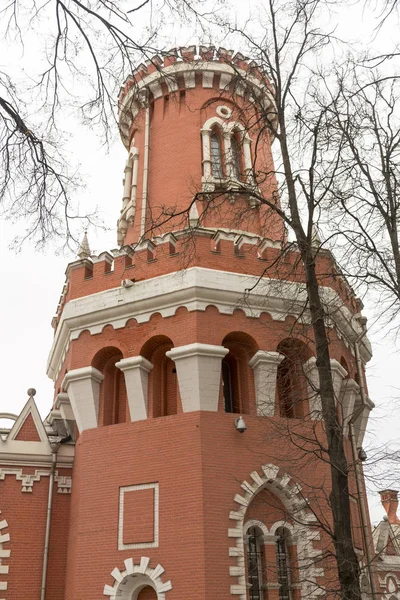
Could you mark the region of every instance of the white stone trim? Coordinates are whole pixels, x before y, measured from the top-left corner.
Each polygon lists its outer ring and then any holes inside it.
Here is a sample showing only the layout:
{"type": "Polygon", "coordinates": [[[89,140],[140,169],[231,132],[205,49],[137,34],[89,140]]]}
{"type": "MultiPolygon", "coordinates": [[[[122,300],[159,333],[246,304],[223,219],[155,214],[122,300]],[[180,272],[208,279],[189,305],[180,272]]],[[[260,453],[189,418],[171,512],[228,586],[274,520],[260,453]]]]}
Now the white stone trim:
{"type": "Polygon", "coordinates": [[[251,359],[249,363],[254,371],[254,376],[256,399],[257,415],[262,416],[275,416],[275,405],[277,378],[277,370],[279,365],[285,357],[281,354],[277,352],[259,350],[251,359]]]}
{"type": "Polygon", "coordinates": [[[163,582],[161,577],[166,570],[159,564],[154,568],[150,568],[150,558],[141,556],[139,564],[134,564],[133,558],[129,558],[124,560],[125,569],[121,572],[116,566],[111,573],[114,580],[113,586],[107,585],[104,586],[103,595],[108,597],[112,600],[135,600],[140,590],[147,585],[152,587],[156,590],[158,600],[165,600],[167,592],[173,588],[170,580],[163,582]]]}
{"type": "Polygon", "coordinates": [[[137,356],[123,359],[114,365],[121,370],[124,374],[130,414],[130,418],[132,422],[142,420],[148,418],[148,380],[149,372],[153,369],[153,365],[148,360],[141,356],[137,356]]]}
{"type": "Polygon", "coordinates": [[[153,548],[158,547],[159,543],[159,484],[157,483],[139,484],[130,486],[120,487],[119,498],[119,509],[118,532],[118,550],[136,549],[153,548]],[[152,542],[134,543],[124,544],[123,540],[124,518],[124,493],[142,490],[146,489],[154,489],[154,539],[152,542]]]}
{"type": "MultiPolygon", "coordinates": [[[[22,468],[4,468],[0,468],[0,481],[4,480],[6,476],[15,476],[17,481],[21,481],[21,492],[31,493],[34,483],[40,481],[41,477],[47,477],[51,474],[49,470],[44,470],[36,469],[34,473],[24,474],[22,468]]],[[[57,493],[70,494],[72,487],[72,476],[62,476],[58,474],[58,471],[55,471],[55,480],[57,483],[57,493]]]]}
{"type": "MultiPolygon", "coordinates": [[[[82,331],[87,330],[92,334],[100,333],[106,325],[111,325],[116,329],[123,328],[129,319],[134,318],[140,323],[147,322],[156,311],[164,318],[174,315],[177,309],[183,305],[189,311],[204,310],[210,305],[216,306],[221,314],[232,314],[237,307],[241,308],[248,317],[257,317],[264,312],[269,313],[273,320],[284,321],[290,314],[304,322],[310,323],[309,311],[305,309],[307,293],[304,284],[266,278],[261,280],[255,276],[197,267],[184,270],[137,282],[130,288],[118,287],[69,301],[65,306],[58,325],[49,357],[47,373],[52,379],[56,378],[62,365],[71,341],[78,338],[82,331]],[[251,294],[245,291],[251,289],[251,294]]],[[[361,326],[332,288],[320,286],[320,291],[326,310],[344,338],[350,343],[361,333],[361,326]]],[[[364,338],[360,349],[364,362],[371,358],[370,343],[364,338]]]]}
{"type": "Polygon", "coordinates": [[[174,361],[176,365],[179,387],[182,403],[183,412],[189,412],[202,410],[211,411],[217,411],[218,407],[221,373],[221,361],[230,351],[222,346],[194,343],[189,345],[173,348],[165,354],[174,361]]]}
{"type": "Polygon", "coordinates": [[[253,97],[257,99],[269,113],[276,127],[277,116],[274,98],[265,83],[244,70],[237,67],[233,67],[226,63],[211,61],[187,62],[181,61],[160,69],[145,77],[131,86],[120,102],[119,107],[119,118],[121,138],[126,148],[129,148],[129,136],[132,124],[141,106],[140,96],[143,89],[148,87],[160,97],[159,89],[161,82],[166,82],[169,88],[178,75],[183,75],[185,85],[191,89],[195,73],[202,73],[202,84],[204,88],[211,88],[213,80],[215,74],[220,74],[220,90],[225,89],[233,78],[239,77],[241,79],[235,87],[233,94],[243,95],[246,86],[251,89],[253,97]]]}
{"type": "Polygon", "coordinates": [[[92,366],[88,366],[67,372],[62,383],[62,386],[68,394],[79,431],[81,432],[87,429],[98,427],[99,398],[100,394],[100,385],[104,378],[103,374],[92,366]]]}
{"type": "Polygon", "coordinates": [[[23,408],[21,412],[15,421],[7,437],[8,441],[14,441],[28,417],[30,415],[31,415],[39,437],[40,441],[45,444],[48,444],[48,438],[45,429],[35,402],[33,398],[34,397],[30,397],[23,408]]]}
{"type": "MultiPolygon", "coordinates": [[[[17,466],[22,466],[45,467],[51,465],[52,459],[52,450],[47,435],[45,427],[42,421],[33,398],[30,398],[17,418],[12,428],[5,437],[0,435],[0,464],[5,465],[9,465],[14,468],[17,466]],[[15,439],[30,413],[39,435],[40,441],[25,441],[15,439]]],[[[59,466],[63,465],[67,468],[73,465],[75,446],[71,444],[65,444],[60,447],[57,457],[57,463],[59,466]]]]}
{"type": "Polygon", "coordinates": [[[241,487],[244,491],[243,495],[237,494],[234,499],[237,506],[234,510],[230,512],[229,518],[234,521],[235,526],[228,529],[228,536],[234,544],[229,548],[229,556],[236,558],[237,565],[229,568],[230,575],[236,580],[231,586],[231,595],[241,600],[246,600],[247,596],[244,537],[244,527],[246,511],[254,497],[265,488],[275,494],[282,502],[290,515],[294,517],[293,533],[296,539],[299,569],[302,569],[301,593],[303,598],[316,598],[325,592],[318,584],[317,578],[324,576],[324,570],[314,565],[314,559],[318,562],[322,554],[321,550],[315,549],[312,542],[319,539],[319,532],[311,525],[317,521],[315,516],[308,507],[308,501],[301,493],[301,487],[286,473],[279,477],[279,467],[272,464],[262,465],[262,476],[256,470],[250,474],[252,482],[243,481],[241,487]]]}
{"type": "MultiPolygon", "coordinates": [[[[4,544],[10,542],[10,533],[4,533],[4,529],[8,528],[8,524],[6,520],[0,518],[0,581],[0,591],[7,591],[8,587],[8,582],[4,580],[4,576],[9,575],[9,565],[3,564],[3,559],[6,558],[10,559],[11,551],[12,550],[4,548],[4,544]]],[[[3,596],[2,600],[6,600],[3,596]]]]}

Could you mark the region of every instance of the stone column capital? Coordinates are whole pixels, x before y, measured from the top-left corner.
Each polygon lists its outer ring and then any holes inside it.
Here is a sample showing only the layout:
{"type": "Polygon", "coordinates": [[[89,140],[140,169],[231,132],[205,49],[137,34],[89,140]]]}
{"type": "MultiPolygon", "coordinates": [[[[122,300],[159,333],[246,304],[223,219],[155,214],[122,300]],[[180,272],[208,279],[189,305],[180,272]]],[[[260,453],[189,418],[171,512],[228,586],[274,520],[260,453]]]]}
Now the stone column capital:
{"type": "Polygon", "coordinates": [[[85,367],[69,371],[65,375],[62,383],[62,387],[68,392],[68,389],[71,383],[72,382],[90,379],[96,382],[100,383],[104,380],[104,375],[97,369],[91,366],[87,366],[89,367],[85,367]]]}
{"type": "Polygon", "coordinates": [[[279,365],[284,359],[286,357],[278,352],[272,351],[259,350],[249,361],[250,366],[254,369],[258,367],[258,366],[262,364],[269,365],[279,365]]]}
{"type": "Polygon", "coordinates": [[[126,358],[122,359],[118,362],[117,362],[115,366],[124,372],[128,371],[132,369],[141,369],[150,372],[153,368],[153,364],[144,357],[139,355],[140,356],[126,358]]]}

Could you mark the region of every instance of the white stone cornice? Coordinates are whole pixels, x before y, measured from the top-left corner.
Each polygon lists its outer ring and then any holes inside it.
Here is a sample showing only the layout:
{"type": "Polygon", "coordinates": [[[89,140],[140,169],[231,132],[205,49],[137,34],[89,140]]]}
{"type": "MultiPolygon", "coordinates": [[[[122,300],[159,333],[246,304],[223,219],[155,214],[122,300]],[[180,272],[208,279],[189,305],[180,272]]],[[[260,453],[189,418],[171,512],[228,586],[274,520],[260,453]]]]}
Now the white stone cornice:
{"type": "MultiPolygon", "coordinates": [[[[306,298],[306,289],[304,284],[266,278],[261,280],[255,276],[197,267],[193,267],[189,269],[137,282],[129,288],[119,287],[69,301],[65,306],[58,325],[49,358],[47,374],[53,379],[57,376],[71,341],[78,338],[81,332],[87,329],[93,334],[100,333],[107,324],[111,324],[115,329],[123,328],[128,320],[134,318],[140,323],[148,321],[153,313],[158,312],[164,317],[172,316],[180,306],[186,307],[189,311],[204,310],[210,305],[215,305],[222,314],[232,314],[235,309],[240,308],[250,317],[257,317],[264,312],[269,313],[274,320],[284,321],[289,314],[306,322],[310,322],[309,313],[305,310],[306,298]]],[[[361,327],[335,291],[327,287],[321,287],[321,295],[333,326],[337,328],[347,343],[352,343],[361,332],[361,327]]],[[[364,338],[360,350],[363,361],[369,361],[371,354],[369,342],[364,338]]]]}

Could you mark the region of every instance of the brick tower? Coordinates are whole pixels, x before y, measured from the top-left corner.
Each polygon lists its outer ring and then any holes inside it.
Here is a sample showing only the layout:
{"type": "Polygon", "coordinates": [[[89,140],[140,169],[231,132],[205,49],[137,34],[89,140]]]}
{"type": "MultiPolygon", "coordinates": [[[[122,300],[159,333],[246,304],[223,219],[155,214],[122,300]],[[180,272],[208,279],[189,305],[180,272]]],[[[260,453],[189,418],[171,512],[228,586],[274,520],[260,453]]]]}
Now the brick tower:
{"type": "MultiPolygon", "coordinates": [[[[329,527],[329,465],[315,453],[315,444],[324,442],[311,324],[304,305],[304,280],[295,248],[289,248],[282,220],[258,200],[262,196],[278,204],[269,132],[260,125],[260,107],[273,115],[273,91],[267,80],[242,56],[222,49],[190,47],[176,50],[141,67],[127,80],[120,93],[120,131],[127,152],[122,209],[118,222],[118,249],[93,256],[85,238],[78,260],[68,265],[64,289],[54,322],[55,334],[47,369],[56,386],[53,409],[43,425],[32,397],[10,431],[4,433],[0,447],[0,508],[5,519],[0,524],[0,586],[7,600],[25,598],[29,571],[29,598],[54,600],[149,599],[182,600],[293,600],[315,597],[338,587],[334,563],[324,554],[331,542],[318,521],[329,527]]],[[[357,366],[354,344],[358,339],[361,369],[371,357],[358,302],[328,252],[321,249],[317,259],[324,297],[331,310],[329,336],[338,413],[350,462],[352,457],[349,433],[351,418],[356,449],[360,449],[372,402],[367,398],[364,375],[357,366]]],[[[368,537],[359,518],[359,496],[353,475],[350,482],[354,543],[364,564],[368,537]]]]}

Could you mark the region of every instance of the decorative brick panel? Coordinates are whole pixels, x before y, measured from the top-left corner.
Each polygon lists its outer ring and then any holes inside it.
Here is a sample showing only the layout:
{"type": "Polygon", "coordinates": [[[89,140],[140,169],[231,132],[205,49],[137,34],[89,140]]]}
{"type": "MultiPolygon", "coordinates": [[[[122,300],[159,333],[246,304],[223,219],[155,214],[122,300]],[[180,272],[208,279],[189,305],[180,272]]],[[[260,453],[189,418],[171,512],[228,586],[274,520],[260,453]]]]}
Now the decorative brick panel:
{"type": "Polygon", "coordinates": [[[129,486],[120,488],[119,507],[118,548],[121,550],[137,548],[149,548],[158,546],[158,522],[159,492],[158,483],[151,483],[129,486]]]}

